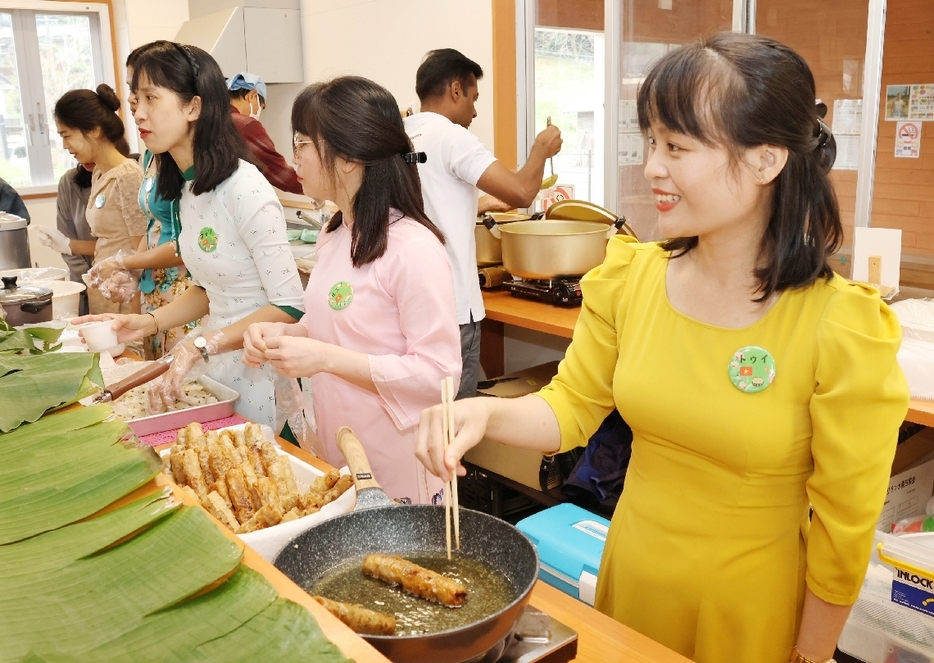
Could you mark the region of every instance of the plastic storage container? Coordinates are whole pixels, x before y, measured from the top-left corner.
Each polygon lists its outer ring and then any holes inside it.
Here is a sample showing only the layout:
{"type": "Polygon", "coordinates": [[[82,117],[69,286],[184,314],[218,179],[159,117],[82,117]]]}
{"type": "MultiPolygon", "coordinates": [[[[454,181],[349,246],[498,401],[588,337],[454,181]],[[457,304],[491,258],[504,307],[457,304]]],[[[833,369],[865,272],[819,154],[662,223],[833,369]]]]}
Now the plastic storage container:
{"type": "Polygon", "coordinates": [[[841,636],[838,649],[867,663],[934,663],[934,533],[914,534],[899,537],[877,531],[866,579],[841,636]]]}
{"type": "Polygon", "coordinates": [[[565,502],[517,522],[517,528],[529,537],[537,549],[540,560],[539,576],[541,580],[592,606],[594,602],[597,576],[609,525],[609,521],[575,505],[565,502]]]}

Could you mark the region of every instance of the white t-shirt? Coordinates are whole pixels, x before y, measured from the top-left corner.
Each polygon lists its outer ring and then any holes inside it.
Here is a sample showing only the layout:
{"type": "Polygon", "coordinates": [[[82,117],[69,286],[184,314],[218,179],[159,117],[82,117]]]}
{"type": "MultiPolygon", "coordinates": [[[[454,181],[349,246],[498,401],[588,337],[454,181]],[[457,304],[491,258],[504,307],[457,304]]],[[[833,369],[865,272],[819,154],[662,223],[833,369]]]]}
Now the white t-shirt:
{"type": "Polygon", "coordinates": [[[485,315],[477,271],[475,229],[478,206],[477,181],[496,158],[475,135],[441,115],[430,112],[421,112],[404,119],[406,131],[413,143],[415,150],[427,153],[427,162],[418,166],[427,216],[443,231],[446,240],[445,247],[452,269],[458,319],[459,324],[469,323],[472,315],[474,321],[480,321],[485,315]]]}

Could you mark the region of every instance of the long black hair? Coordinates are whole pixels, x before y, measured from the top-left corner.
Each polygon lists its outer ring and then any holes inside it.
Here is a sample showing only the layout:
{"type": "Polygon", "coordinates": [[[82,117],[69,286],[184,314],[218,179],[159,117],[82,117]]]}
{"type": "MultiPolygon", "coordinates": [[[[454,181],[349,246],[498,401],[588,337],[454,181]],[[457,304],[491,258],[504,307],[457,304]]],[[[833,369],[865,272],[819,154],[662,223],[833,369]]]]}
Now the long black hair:
{"type": "MultiPolygon", "coordinates": [[[[428,218],[425,212],[417,166],[404,158],[413,151],[412,144],[405,131],[398,105],[390,93],[383,87],[366,78],[347,76],[308,86],[298,95],[293,104],[291,119],[293,131],[307,136],[315,142],[310,147],[317,151],[328,177],[334,182],[337,158],[363,164],[364,172],[361,185],[352,202],[353,216],[351,253],[353,265],[358,267],[382,257],[387,247],[391,207],[429,228],[443,244],[443,234],[428,218]]],[[[325,230],[331,233],[342,225],[342,214],[336,214],[325,230]]]]}
{"type": "MultiPolygon", "coordinates": [[[[138,90],[141,76],[145,76],[152,85],[168,89],[178,96],[182,104],[187,104],[197,95],[201,101],[200,115],[194,124],[192,146],[195,174],[191,191],[196,195],[212,190],[232,175],[238,168],[239,160],[247,156],[247,149],[231,118],[230,103],[224,77],[215,59],[198,47],[163,41],[140,47],[132,64],[134,71],[131,88],[134,95],[138,90]]],[[[162,196],[169,200],[180,198],[184,180],[171,154],[167,152],[155,156],[158,160],[158,188],[162,196]]]]}
{"type": "MultiPolygon", "coordinates": [[[[731,153],[735,167],[743,150],[767,144],[787,148],[789,160],[774,181],[771,216],[759,246],[760,267],[755,270],[760,302],[785,289],[806,286],[820,278],[831,279],[833,272],[827,259],[842,245],[843,233],[837,200],[828,174],[836,157],[836,143],[830,130],[819,117],[813,76],[806,62],[789,47],[763,36],[732,33],[722,33],[669,52],[652,67],[638,93],[638,117],[644,133],[655,120],[674,132],[686,134],[708,145],[722,145],[731,153]]],[[[697,236],[669,239],[661,243],[676,258],[697,247],[697,236]]]]}
{"type": "Polygon", "coordinates": [[[106,82],[97,86],[96,91],[85,89],[73,89],[63,94],[56,103],[54,109],[54,117],[62,124],[86,135],[97,129],[101,130],[102,137],[112,144],[125,157],[130,151],[125,136],[124,125],[117,113],[121,103],[114,90],[106,82]]]}

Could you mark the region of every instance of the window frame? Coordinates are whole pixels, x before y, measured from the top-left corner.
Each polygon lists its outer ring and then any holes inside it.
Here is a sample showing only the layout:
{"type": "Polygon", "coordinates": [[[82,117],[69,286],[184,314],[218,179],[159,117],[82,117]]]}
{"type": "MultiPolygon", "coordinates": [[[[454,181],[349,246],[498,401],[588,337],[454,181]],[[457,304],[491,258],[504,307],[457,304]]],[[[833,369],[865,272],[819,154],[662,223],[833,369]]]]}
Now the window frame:
{"type": "Polygon", "coordinates": [[[38,39],[34,19],[30,26],[23,18],[29,14],[66,14],[88,16],[90,21],[91,49],[95,79],[100,83],[107,83],[117,90],[116,45],[111,2],[83,2],[76,0],[0,0],[0,12],[12,13],[13,37],[24,117],[23,122],[27,135],[26,143],[29,156],[31,181],[40,183],[16,187],[21,196],[27,199],[53,196],[57,194],[57,184],[55,180],[50,151],[51,132],[57,131],[54,125],[47,125],[47,119],[52,110],[45,105],[41,67],[35,55],[38,51],[38,39]],[[36,103],[39,108],[30,111],[36,103]]]}

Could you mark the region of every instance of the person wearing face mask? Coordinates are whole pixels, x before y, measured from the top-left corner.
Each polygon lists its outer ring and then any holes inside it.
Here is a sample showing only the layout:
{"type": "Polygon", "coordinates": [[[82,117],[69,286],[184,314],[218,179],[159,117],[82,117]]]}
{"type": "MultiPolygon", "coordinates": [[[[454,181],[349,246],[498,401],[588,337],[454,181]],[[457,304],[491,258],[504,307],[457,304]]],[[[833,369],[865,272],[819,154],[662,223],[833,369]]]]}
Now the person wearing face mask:
{"type": "Polygon", "coordinates": [[[230,95],[231,109],[234,124],[249,148],[253,162],[273,186],[290,193],[302,194],[302,188],[294,170],[276,149],[272,140],[259,120],[261,112],[265,107],[266,85],[258,76],[245,72],[241,72],[226,80],[230,95]]]}

